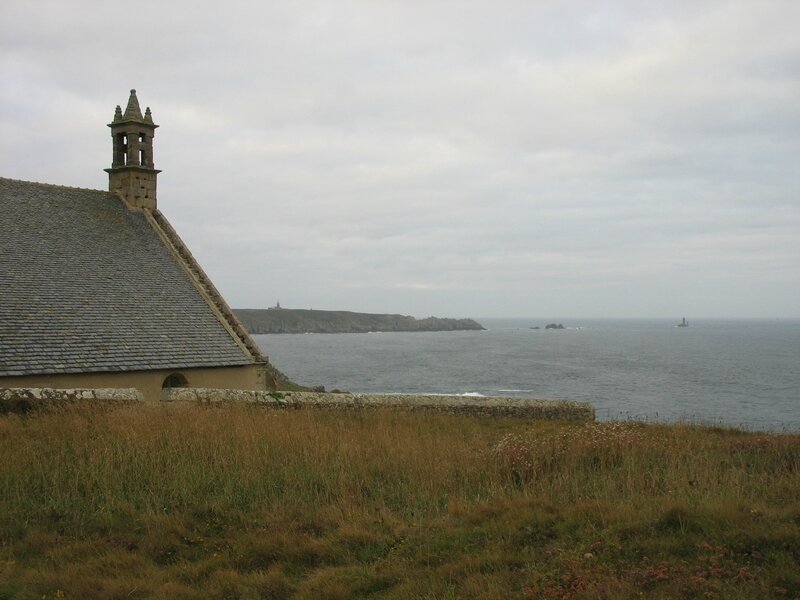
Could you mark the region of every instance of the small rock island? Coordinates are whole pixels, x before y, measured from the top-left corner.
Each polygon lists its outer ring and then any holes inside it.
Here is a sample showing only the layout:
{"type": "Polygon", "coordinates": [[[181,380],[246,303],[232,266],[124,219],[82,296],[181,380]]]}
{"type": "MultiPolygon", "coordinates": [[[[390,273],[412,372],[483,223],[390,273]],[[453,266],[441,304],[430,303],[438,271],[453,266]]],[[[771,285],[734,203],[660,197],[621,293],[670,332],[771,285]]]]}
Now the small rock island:
{"type": "Polygon", "coordinates": [[[235,314],[251,334],[308,333],[357,333],[380,332],[405,332],[475,330],[485,330],[481,324],[471,319],[459,319],[430,317],[421,319],[399,314],[376,314],[345,311],[333,311],[306,309],[290,309],[278,306],[268,309],[235,309],[235,314]]]}

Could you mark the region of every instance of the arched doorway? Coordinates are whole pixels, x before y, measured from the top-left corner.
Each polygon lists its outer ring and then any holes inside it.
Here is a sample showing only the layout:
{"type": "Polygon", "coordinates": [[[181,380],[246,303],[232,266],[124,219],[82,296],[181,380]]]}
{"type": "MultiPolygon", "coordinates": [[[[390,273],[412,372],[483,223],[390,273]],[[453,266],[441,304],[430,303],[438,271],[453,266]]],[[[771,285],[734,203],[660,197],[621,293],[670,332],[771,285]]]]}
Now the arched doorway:
{"type": "Polygon", "coordinates": [[[188,386],[188,380],[183,374],[175,372],[166,377],[162,384],[162,389],[179,388],[188,386]]]}

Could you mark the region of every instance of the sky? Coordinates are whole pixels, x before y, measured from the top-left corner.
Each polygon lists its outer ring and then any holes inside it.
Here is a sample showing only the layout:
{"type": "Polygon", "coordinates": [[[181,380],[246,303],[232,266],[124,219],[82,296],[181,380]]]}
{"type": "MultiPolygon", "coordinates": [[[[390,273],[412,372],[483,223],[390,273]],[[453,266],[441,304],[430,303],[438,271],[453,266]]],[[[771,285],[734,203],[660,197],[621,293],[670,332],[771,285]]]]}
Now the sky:
{"type": "Polygon", "coordinates": [[[159,206],[234,308],[292,307],[450,317],[541,317],[796,318],[800,316],[800,2],[794,0],[548,1],[226,1],[108,3],[100,0],[2,0],[0,16],[0,177],[106,190],[111,154],[110,122],[117,104],[125,106],[131,87],[159,125],[154,142],[159,206]]]}

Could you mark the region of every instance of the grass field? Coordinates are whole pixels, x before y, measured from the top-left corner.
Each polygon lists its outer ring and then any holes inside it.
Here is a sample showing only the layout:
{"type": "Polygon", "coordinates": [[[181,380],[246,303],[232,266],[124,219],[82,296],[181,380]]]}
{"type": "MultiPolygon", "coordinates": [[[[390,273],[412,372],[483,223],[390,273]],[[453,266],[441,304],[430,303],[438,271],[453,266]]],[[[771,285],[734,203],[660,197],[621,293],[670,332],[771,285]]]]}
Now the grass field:
{"type": "Polygon", "coordinates": [[[800,436],[759,434],[705,427],[607,423],[557,424],[392,411],[272,410],[241,406],[206,407],[171,404],[0,416],[0,598],[269,598],[326,599],[349,598],[487,599],[538,598],[800,598],[800,436]]]}

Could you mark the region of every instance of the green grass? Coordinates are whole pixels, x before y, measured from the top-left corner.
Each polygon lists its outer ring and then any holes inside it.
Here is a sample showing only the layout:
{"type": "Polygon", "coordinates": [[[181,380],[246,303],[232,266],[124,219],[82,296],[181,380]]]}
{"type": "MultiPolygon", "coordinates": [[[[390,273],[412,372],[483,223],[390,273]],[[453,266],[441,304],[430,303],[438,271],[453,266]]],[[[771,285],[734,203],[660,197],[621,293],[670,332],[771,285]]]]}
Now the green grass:
{"type": "Polygon", "coordinates": [[[482,419],[465,416],[385,411],[272,410],[242,406],[205,407],[174,404],[1,416],[0,426],[0,598],[420,598],[676,598],[800,598],[800,436],[756,434],[718,428],[611,423],[569,424],[482,419]]]}

